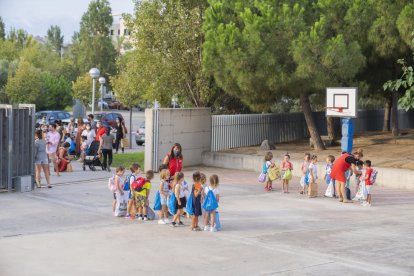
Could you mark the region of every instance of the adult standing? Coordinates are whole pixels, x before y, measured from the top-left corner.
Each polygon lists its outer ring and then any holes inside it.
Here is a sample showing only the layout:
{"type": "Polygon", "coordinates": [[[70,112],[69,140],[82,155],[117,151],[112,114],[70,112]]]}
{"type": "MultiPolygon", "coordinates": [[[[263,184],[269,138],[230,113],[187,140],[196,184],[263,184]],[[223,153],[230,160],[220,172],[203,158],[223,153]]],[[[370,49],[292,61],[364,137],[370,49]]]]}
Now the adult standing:
{"type": "Polygon", "coordinates": [[[88,117],[89,124],[91,125],[92,130],[96,131],[97,124],[94,119],[94,115],[93,114],[89,114],[88,117]]]}
{"type": "Polygon", "coordinates": [[[67,127],[67,133],[68,133],[72,136],[70,137],[74,137],[75,131],[75,119],[73,118],[71,118],[69,123],[67,127]]]}
{"type": "Polygon", "coordinates": [[[43,170],[46,180],[48,189],[49,188],[51,188],[50,181],[50,175],[48,157],[46,151],[46,142],[43,138],[43,134],[42,130],[37,130],[35,133],[35,152],[34,156],[35,162],[35,166],[36,184],[37,188],[41,188],[41,171],[43,170]]]}
{"type": "Polygon", "coordinates": [[[116,152],[114,153],[117,154],[120,146],[121,146],[122,154],[123,152],[124,154],[124,149],[123,145],[121,145],[121,140],[125,137],[126,133],[126,128],[122,119],[121,118],[117,118],[117,125],[115,128],[116,132],[115,147],[116,152]]]}
{"type": "Polygon", "coordinates": [[[94,140],[95,138],[95,131],[91,126],[89,123],[87,123],[85,128],[82,133],[82,136],[86,136],[87,138],[86,143],[88,148],[94,140]]]}
{"type": "Polygon", "coordinates": [[[59,148],[58,155],[58,166],[59,172],[63,172],[67,170],[67,166],[70,162],[71,160],[68,156],[68,151],[70,147],[70,145],[68,142],[64,142],[62,146],[59,148]]]}
{"type": "Polygon", "coordinates": [[[47,133],[46,140],[47,144],[46,151],[50,160],[53,162],[54,169],[56,174],[56,176],[60,176],[58,168],[57,157],[56,153],[59,145],[60,139],[60,135],[56,130],[56,124],[51,124],[49,130],[48,135],[47,133]]]}
{"type": "Polygon", "coordinates": [[[81,150],[80,151],[81,146],[81,139],[82,133],[85,127],[84,128],[84,123],[82,118],[78,118],[77,123],[77,132],[75,141],[76,147],[76,155],[78,155],[79,157],[81,150]]]}
{"type": "Polygon", "coordinates": [[[175,143],[171,149],[171,151],[166,155],[164,159],[163,164],[166,165],[170,173],[170,178],[173,179],[176,172],[180,172],[182,171],[183,161],[182,147],[179,143],[175,143]]]}
{"type": "Polygon", "coordinates": [[[112,135],[109,127],[107,127],[106,130],[105,134],[103,134],[100,138],[100,143],[99,152],[102,152],[104,169],[108,170],[109,173],[110,171],[110,167],[112,163],[113,154],[112,147],[114,139],[113,133],[112,135]]]}
{"type": "Polygon", "coordinates": [[[352,203],[352,201],[347,200],[346,195],[346,188],[345,190],[346,181],[345,172],[351,168],[355,175],[357,170],[356,164],[359,159],[363,157],[363,149],[357,149],[353,154],[344,152],[341,156],[336,159],[333,165],[331,172],[331,178],[335,180],[335,184],[337,188],[338,198],[339,196],[339,202],[352,203]]]}
{"type": "Polygon", "coordinates": [[[100,141],[101,136],[106,133],[106,128],[102,126],[102,122],[98,121],[97,124],[97,131],[95,139],[96,141],[100,141]]]}

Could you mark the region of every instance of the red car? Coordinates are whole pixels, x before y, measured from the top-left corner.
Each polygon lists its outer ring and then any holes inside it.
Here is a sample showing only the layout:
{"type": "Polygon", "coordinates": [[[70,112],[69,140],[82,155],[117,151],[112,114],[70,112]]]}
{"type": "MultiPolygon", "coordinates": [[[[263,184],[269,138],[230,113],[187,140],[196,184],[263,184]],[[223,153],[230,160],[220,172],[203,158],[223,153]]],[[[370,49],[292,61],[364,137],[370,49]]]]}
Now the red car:
{"type": "Polygon", "coordinates": [[[103,126],[106,127],[111,126],[109,127],[115,128],[117,124],[116,120],[117,118],[121,118],[121,120],[124,120],[122,115],[118,113],[114,113],[110,112],[112,113],[98,113],[94,114],[94,120],[97,121],[101,121],[103,126]]]}

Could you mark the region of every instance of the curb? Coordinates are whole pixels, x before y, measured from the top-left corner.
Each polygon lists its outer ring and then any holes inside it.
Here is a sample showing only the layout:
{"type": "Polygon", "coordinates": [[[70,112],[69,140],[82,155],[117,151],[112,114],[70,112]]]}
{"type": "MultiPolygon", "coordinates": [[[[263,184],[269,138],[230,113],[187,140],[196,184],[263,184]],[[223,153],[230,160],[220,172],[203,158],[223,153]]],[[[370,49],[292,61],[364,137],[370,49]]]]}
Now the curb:
{"type": "MultiPolygon", "coordinates": [[[[218,152],[202,152],[202,164],[207,166],[241,170],[254,171],[260,173],[263,162],[263,157],[256,155],[239,154],[218,152]]],[[[379,171],[375,185],[378,186],[393,188],[414,190],[414,170],[393,168],[373,167],[379,171]]],[[[299,170],[302,160],[291,160],[293,167],[292,176],[301,177],[300,170],[299,170]]],[[[318,169],[318,176],[321,180],[325,174],[325,160],[319,160],[317,165],[318,169]]],[[[282,161],[277,160],[278,164],[282,161]]]]}

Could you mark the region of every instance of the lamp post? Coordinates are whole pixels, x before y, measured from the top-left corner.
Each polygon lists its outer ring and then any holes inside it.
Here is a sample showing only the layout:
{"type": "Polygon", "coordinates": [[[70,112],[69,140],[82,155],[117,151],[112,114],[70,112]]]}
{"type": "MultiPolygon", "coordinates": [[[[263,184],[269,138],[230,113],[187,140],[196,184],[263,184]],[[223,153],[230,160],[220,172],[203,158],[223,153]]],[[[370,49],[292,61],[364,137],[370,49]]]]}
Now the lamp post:
{"type": "Polygon", "coordinates": [[[104,77],[100,77],[99,80],[99,82],[101,86],[101,113],[103,110],[103,97],[104,89],[104,85],[106,81],[104,77]]]}
{"type": "Polygon", "coordinates": [[[100,71],[96,68],[91,68],[89,72],[90,75],[93,80],[92,93],[92,114],[94,114],[95,102],[95,82],[96,78],[98,78],[100,74],[100,71]]]}

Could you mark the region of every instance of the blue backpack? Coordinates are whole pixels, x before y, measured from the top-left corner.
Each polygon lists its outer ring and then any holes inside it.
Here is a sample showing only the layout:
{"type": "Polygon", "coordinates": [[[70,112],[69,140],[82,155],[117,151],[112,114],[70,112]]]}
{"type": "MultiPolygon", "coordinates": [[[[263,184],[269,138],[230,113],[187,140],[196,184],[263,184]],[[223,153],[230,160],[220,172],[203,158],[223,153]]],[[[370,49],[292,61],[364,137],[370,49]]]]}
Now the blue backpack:
{"type": "Polygon", "coordinates": [[[158,211],[162,209],[160,194],[160,193],[158,190],[155,196],[153,210],[158,211]]]}
{"type": "Polygon", "coordinates": [[[131,185],[130,180],[131,176],[135,177],[134,178],[134,181],[136,177],[132,174],[131,174],[127,176],[126,179],[124,187],[124,191],[129,191],[130,189],[130,183],[131,185]]]}
{"type": "Polygon", "coordinates": [[[263,174],[267,174],[268,170],[268,166],[267,168],[266,162],[265,162],[262,167],[262,172],[263,174]]]}
{"type": "Polygon", "coordinates": [[[177,201],[174,193],[171,193],[167,199],[167,205],[170,213],[172,214],[176,214],[176,203],[177,201]]]}
{"type": "Polygon", "coordinates": [[[194,210],[192,202],[193,200],[193,193],[191,193],[187,201],[186,206],[186,211],[189,215],[193,215],[194,214],[194,210]]]}
{"type": "Polygon", "coordinates": [[[309,185],[309,175],[310,173],[308,169],[307,171],[304,178],[304,183],[307,185],[309,185]]]}
{"type": "Polygon", "coordinates": [[[213,192],[213,191],[209,189],[208,193],[207,193],[202,206],[203,209],[209,212],[214,210],[218,208],[218,204],[216,198],[216,197],[213,192]]]}

